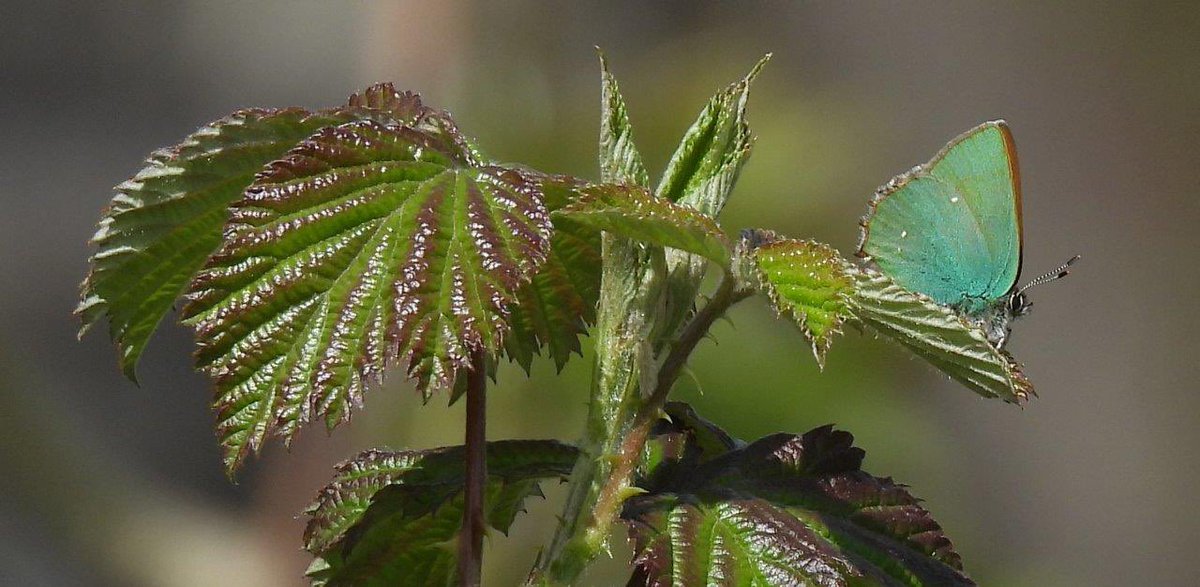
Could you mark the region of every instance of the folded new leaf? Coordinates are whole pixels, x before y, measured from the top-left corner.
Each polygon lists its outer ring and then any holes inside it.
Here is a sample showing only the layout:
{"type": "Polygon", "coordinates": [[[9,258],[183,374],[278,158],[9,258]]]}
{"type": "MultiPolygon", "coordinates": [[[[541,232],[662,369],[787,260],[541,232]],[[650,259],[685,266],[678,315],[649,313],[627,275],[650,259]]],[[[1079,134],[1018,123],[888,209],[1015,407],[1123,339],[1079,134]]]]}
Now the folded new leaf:
{"type": "MultiPolygon", "coordinates": [[[[746,76],[713,95],[684,135],[669,162],[655,193],[660,197],[694,209],[711,218],[717,218],[727,203],[743,167],[749,159],[754,142],[747,116],[750,86],[769,59],[769,53],[759,61],[746,76]]],[[[690,316],[707,267],[704,259],[687,251],[667,250],[668,279],[664,331],[672,334],[690,316]]]]}

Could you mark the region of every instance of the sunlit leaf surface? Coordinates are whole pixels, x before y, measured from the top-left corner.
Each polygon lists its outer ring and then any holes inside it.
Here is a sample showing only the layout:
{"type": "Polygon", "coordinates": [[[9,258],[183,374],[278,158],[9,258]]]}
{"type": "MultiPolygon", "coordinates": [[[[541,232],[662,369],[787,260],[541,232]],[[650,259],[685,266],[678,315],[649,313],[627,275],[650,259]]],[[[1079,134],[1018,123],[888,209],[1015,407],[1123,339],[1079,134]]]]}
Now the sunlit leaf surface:
{"type": "Polygon", "coordinates": [[[601,179],[606,183],[621,183],[646,187],[649,181],[647,171],[633,138],[633,133],[626,106],[615,78],[610,72],[606,57],[601,52],[600,57],[602,81],[601,96],[602,110],[599,146],[599,157],[601,169],[601,179]]]}
{"type": "MultiPolygon", "coordinates": [[[[599,230],[567,218],[552,216],[554,227],[549,256],[530,282],[518,291],[516,304],[510,306],[509,323],[513,331],[505,339],[505,353],[528,371],[535,355],[544,347],[559,369],[563,367],[571,355],[581,351],[579,338],[594,321],[599,291],[601,263],[601,236],[599,230]]],[[[540,186],[548,210],[554,212],[574,201],[586,185],[573,178],[561,176],[540,177],[540,186]]]]}
{"type": "Polygon", "coordinates": [[[854,288],[847,262],[831,247],[817,242],[804,240],[780,239],[760,244],[748,250],[757,269],[759,281],[780,314],[791,317],[800,327],[811,344],[818,363],[823,366],[825,356],[835,335],[839,334],[842,323],[850,317],[849,300],[854,288]]]}
{"type": "Polygon", "coordinates": [[[674,416],[658,428],[652,444],[667,443],[657,468],[638,482],[648,492],[627,500],[623,514],[635,543],[633,586],[710,585],[714,586],[845,585],[946,586],[974,584],[961,571],[961,560],[940,527],[903,486],[860,470],[864,452],[852,446],[853,436],[825,425],[802,435],[774,434],[744,446],[713,434],[710,423],[674,416]],[[710,439],[703,448],[696,439],[710,439]]]}
{"type": "Polygon", "coordinates": [[[724,267],[729,267],[730,255],[726,238],[715,221],[692,208],[678,205],[654,196],[642,188],[618,185],[604,185],[586,188],[581,198],[559,211],[555,215],[627,238],[659,246],[672,248],[700,255],[724,267]]]}
{"type": "Polygon", "coordinates": [[[330,428],[349,417],[351,405],[360,404],[366,381],[380,378],[387,364],[400,363],[425,395],[450,384],[457,370],[467,367],[472,350],[496,353],[502,345],[507,307],[548,256],[552,227],[538,184],[521,171],[481,163],[448,120],[429,130],[370,121],[360,121],[320,130],[259,174],[242,199],[234,203],[222,246],[192,282],[184,315],[197,328],[198,363],[217,383],[218,434],[231,471],[271,433],[289,440],[301,424],[321,416],[330,428]]]}
{"type": "Polygon", "coordinates": [[[750,86],[770,57],[769,55],[758,62],[746,77],[713,96],[687,131],[669,162],[656,191],[658,196],[696,208],[708,216],[716,217],[724,206],[741,167],[749,156],[753,140],[746,117],[750,86]]]}
{"type": "MultiPolygon", "coordinates": [[[[334,481],[322,491],[306,512],[311,517],[305,533],[305,547],[317,557],[308,573],[314,585],[398,585],[403,586],[456,585],[455,539],[462,520],[464,467],[462,446],[431,450],[391,452],[370,450],[339,466],[334,481]]],[[[541,496],[538,482],[548,479],[566,479],[578,453],[573,447],[553,441],[492,441],[487,448],[489,478],[485,498],[487,525],[506,533],[528,496],[541,496]]]]}
{"type": "Polygon", "coordinates": [[[107,317],[112,338],[119,348],[120,367],[133,380],[136,364],[151,334],[208,256],[218,247],[230,204],[241,197],[243,191],[253,180],[256,172],[320,128],[359,119],[375,119],[426,127],[442,115],[422,105],[416,94],[398,92],[389,84],[379,84],[351,97],[346,107],[316,112],[295,108],[276,110],[243,110],[204,126],[175,147],[153,152],[142,171],[115,188],[117,193],[100,222],[92,243],[98,248],[91,259],[91,271],[82,286],[82,300],[78,310],[85,330],[107,317]]]}

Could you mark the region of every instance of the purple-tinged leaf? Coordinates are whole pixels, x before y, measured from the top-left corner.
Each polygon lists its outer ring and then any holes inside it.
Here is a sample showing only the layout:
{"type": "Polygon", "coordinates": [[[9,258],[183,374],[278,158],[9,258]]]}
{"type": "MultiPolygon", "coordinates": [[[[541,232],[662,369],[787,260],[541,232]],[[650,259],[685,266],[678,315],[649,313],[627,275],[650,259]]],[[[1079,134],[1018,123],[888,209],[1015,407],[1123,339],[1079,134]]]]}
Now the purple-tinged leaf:
{"type": "Polygon", "coordinates": [[[446,115],[423,106],[417,94],[397,92],[390,84],[377,84],[352,97],[347,106],[313,113],[300,108],[242,110],[204,126],[174,147],[153,152],[140,172],[115,188],[117,193],[104,213],[92,242],[98,248],[91,259],[91,269],[81,288],[81,301],[77,311],[82,320],[81,334],[93,325],[107,317],[111,338],[118,345],[120,367],[127,377],[135,379],[136,363],[152,333],[209,255],[219,246],[230,203],[235,202],[265,164],[276,159],[320,128],[363,119],[437,129],[448,123],[446,115]]]}
{"type": "MultiPolygon", "coordinates": [[[[853,436],[825,425],[802,435],[774,434],[747,445],[710,441],[708,454],[729,446],[725,452],[702,459],[686,457],[697,450],[687,446],[674,452],[684,458],[665,459],[639,483],[646,492],[626,501],[623,514],[635,545],[635,571],[628,585],[647,586],[694,584],[725,586],[814,585],[894,585],[913,586],[974,585],[962,572],[961,560],[941,528],[903,485],[862,472],[863,451],[853,446],[853,436]]],[[[682,418],[673,417],[651,444],[688,442],[695,438],[714,438],[710,423],[692,431],[682,418]]]]}
{"type": "MultiPolygon", "coordinates": [[[[513,330],[505,340],[505,353],[529,372],[534,355],[544,346],[560,371],[572,353],[581,353],[579,338],[594,321],[599,291],[601,260],[601,231],[566,218],[552,216],[555,230],[551,240],[550,254],[532,280],[518,291],[517,302],[510,307],[509,323],[513,330]]],[[[580,197],[580,192],[588,186],[574,178],[563,176],[544,176],[539,179],[547,208],[552,213],[563,208],[580,197]]]]}
{"type": "Polygon", "coordinates": [[[386,366],[399,362],[425,396],[452,383],[456,371],[467,368],[472,350],[495,354],[503,343],[509,306],[547,258],[552,228],[539,185],[522,171],[480,163],[453,126],[443,125],[435,132],[364,120],[319,131],[261,173],[233,207],[223,244],[191,283],[185,317],[197,329],[199,366],[217,381],[218,434],[231,472],[271,434],[289,440],[303,423],[322,417],[330,428],[349,418],[351,406],[360,405],[367,382],[380,379],[386,366]]]}
{"type": "Polygon", "coordinates": [[[634,575],[628,585],[645,586],[691,585],[772,587],[782,585],[896,585],[881,570],[840,549],[823,535],[821,527],[813,527],[784,509],[763,499],[734,497],[701,501],[654,502],[651,498],[638,497],[630,500],[631,510],[649,508],[630,525],[635,541],[634,575]]]}

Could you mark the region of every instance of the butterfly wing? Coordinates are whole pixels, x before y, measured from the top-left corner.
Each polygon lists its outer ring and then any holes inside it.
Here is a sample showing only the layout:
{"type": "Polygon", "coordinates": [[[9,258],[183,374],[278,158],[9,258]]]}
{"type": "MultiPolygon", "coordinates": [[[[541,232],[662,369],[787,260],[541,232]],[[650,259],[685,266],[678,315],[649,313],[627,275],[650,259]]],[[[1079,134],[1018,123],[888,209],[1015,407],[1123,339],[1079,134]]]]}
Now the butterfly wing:
{"type": "Polygon", "coordinates": [[[880,268],[904,288],[925,294],[940,304],[964,304],[968,311],[979,310],[1009,292],[1018,277],[1021,259],[1021,231],[1019,177],[1015,149],[1011,134],[1003,120],[983,124],[954,139],[928,163],[894,179],[878,191],[863,222],[858,255],[871,257],[880,268]]]}

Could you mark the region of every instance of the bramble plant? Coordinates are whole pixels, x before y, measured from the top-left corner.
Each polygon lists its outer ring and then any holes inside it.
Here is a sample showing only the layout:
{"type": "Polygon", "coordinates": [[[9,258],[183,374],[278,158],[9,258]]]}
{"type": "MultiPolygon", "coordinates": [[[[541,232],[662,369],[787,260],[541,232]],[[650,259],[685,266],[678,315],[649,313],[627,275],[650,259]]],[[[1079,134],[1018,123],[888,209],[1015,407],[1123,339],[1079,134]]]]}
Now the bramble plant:
{"type": "Polygon", "coordinates": [[[750,86],[767,59],[711,98],[684,136],[657,184],[651,184],[615,80],[603,58],[598,180],[593,181],[493,162],[443,112],[388,84],[374,85],[330,110],[241,110],[201,128],[176,146],[155,152],[135,177],[121,185],[100,223],[78,313],[85,329],[107,318],[123,372],[132,379],[139,358],[157,325],[181,298],[183,321],[197,333],[197,367],[213,379],[216,432],[230,477],[272,437],[289,443],[301,426],[318,419],[331,430],[363,404],[365,389],[398,365],[427,400],[437,392],[466,400],[465,445],[423,450],[370,450],[342,464],[309,509],[304,544],[315,558],[307,573],[314,585],[478,585],[483,535],[491,528],[504,533],[543,480],[568,481],[568,493],[556,532],[531,559],[530,585],[572,585],[607,544],[626,532],[634,545],[630,585],[972,585],[946,535],[905,486],[865,473],[851,434],[827,427],[742,442],[668,396],[696,346],[732,305],[757,295],[799,326],[819,364],[845,324],[863,325],[892,338],[981,395],[1020,403],[1033,388],[979,321],[903,286],[871,260],[852,262],[827,245],[753,229],[727,233],[717,222],[754,144],[746,116],[750,86]],[[583,333],[596,348],[589,412],[575,445],[553,440],[486,440],[484,427],[486,383],[504,357],[526,368],[543,352],[561,368],[580,348],[583,333]],[[715,290],[702,292],[709,273],[716,274],[715,290]]]}

